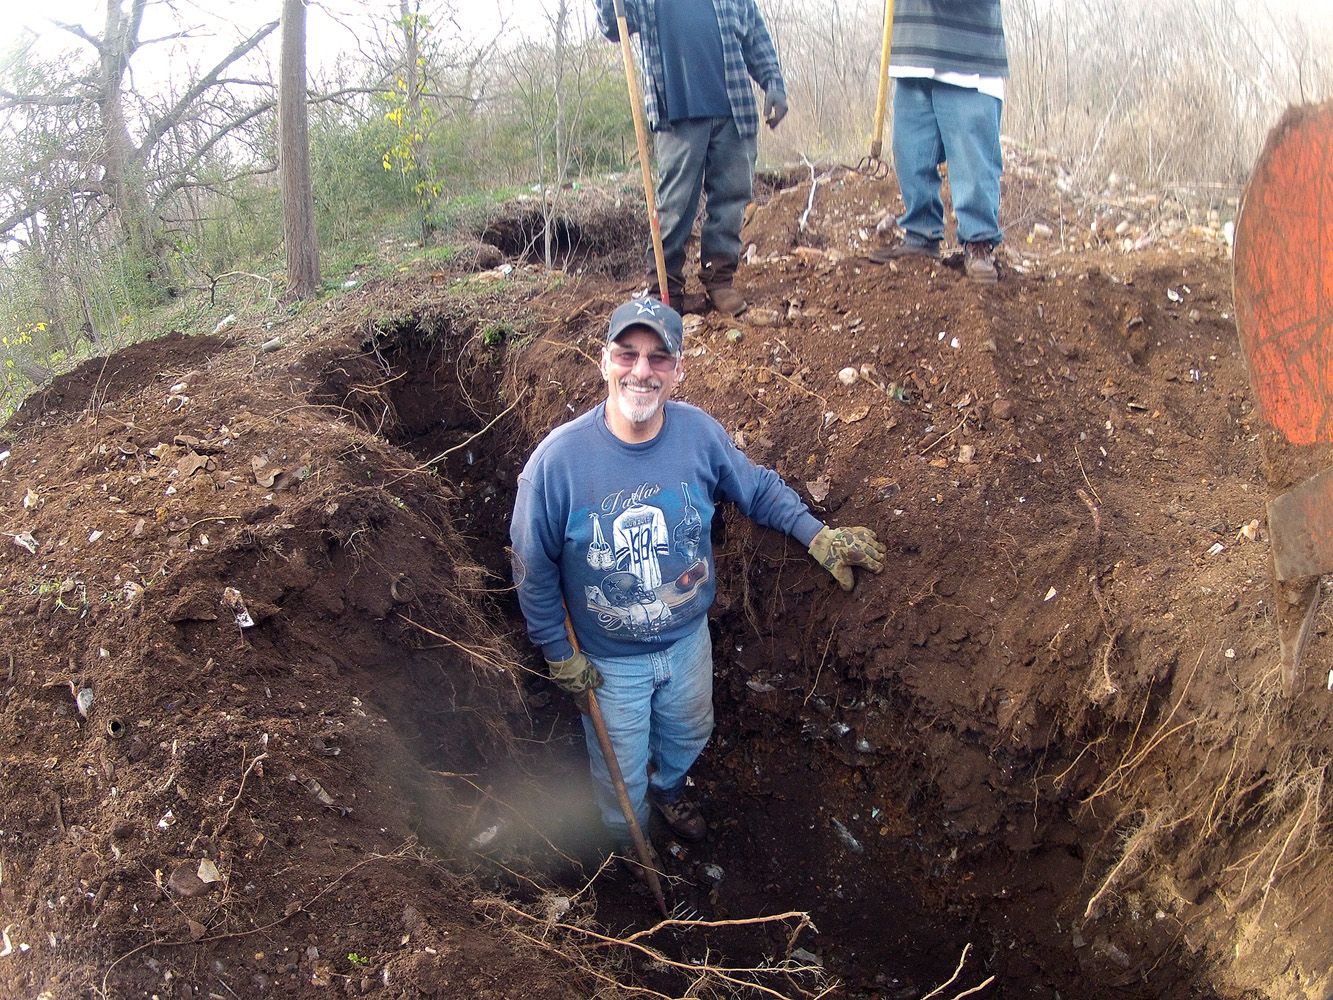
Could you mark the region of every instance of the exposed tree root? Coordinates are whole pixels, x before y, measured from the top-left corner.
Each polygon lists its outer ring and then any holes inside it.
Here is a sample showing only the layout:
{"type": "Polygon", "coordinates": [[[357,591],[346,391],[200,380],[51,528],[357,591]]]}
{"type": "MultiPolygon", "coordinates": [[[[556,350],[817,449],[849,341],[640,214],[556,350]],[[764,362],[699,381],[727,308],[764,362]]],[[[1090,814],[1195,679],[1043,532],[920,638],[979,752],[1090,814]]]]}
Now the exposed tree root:
{"type": "Polygon", "coordinates": [[[796,1000],[792,996],[764,983],[779,977],[786,979],[801,998],[817,1000],[836,989],[839,982],[829,979],[822,966],[798,963],[788,958],[765,965],[746,967],[716,966],[705,957],[697,961],[679,961],[642,942],[661,931],[792,923],[789,946],[803,929],[814,929],[808,913],[795,911],[761,917],[710,921],[666,919],[622,939],[574,923],[550,921],[549,916],[532,914],[498,897],[485,897],[474,900],[475,905],[544,928],[540,937],[529,934],[512,924],[506,924],[512,933],[571,962],[584,972],[605,983],[631,993],[671,1000],[663,993],[613,979],[606,970],[608,964],[603,957],[592,963],[585,953],[607,949],[621,949],[638,955],[660,969],[667,969],[689,977],[690,985],[681,996],[694,997],[707,995],[707,989],[722,990],[728,997],[752,993],[780,1000],[796,1000]],[[558,943],[549,938],[553,931],[564,932],[558,943]]]}

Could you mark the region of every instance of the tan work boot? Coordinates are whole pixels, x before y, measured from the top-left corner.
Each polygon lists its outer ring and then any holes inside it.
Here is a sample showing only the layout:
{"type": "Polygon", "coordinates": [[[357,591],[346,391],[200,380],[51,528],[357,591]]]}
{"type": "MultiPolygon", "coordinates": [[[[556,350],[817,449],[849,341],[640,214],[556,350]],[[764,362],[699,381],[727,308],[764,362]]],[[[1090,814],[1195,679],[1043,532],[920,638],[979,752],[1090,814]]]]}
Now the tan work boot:
{"type": "Polygon", "coordinates": [[[702,841],[707,833],[707,824],[697,804],[682,796],[674,802],[662,802],[650,797],[651,803],[672,831],[683,839],[694,842],[702,841]]]}
{"type": "Polygon", "coordinates": [[[998,271],[995,260],[994,245],[991,241],[964,243],[964,273],[974,282],[985,284],[995,284],[998,280],[998,271]]]}
{"type": "Polygon", "coordinates": [[[707,298],[714,308],[725,315],[735,318],[745,312],[748,307],[748,301],[729,283],[724,285],[716,285],[706,289],[707,298]]]}
{"type": "Polygon", "coordinates": [[[734,317],[741,315],[748,308],[748,304],[743,296],[734,288],[732,283],[737,266],[737,262],[724,259],[712,259],[703,261],[700,271],[700,278],[709,301],[715,309],[727,316],[734,317]]]}

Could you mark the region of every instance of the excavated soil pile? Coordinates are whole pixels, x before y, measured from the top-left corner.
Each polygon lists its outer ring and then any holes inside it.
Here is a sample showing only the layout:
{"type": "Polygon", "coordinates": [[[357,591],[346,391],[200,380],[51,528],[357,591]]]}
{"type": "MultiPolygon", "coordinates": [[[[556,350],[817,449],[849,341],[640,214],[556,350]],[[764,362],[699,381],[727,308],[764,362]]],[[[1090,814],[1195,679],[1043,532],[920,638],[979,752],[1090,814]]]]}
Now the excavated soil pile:
{"type": "MultiPolygon", "coordinates": [[[[998,287],[975,287],[950,261],[875,268],[861,257],[892,198],[890,186],[838,170],[775,192],[748,222],[747,315],[690,319],[683,397],[712,411],[753,459],[776,467],[829,523],[873,525],[890,548],[886,570],[845,595],[793,545],[728,512],[720,529],[716,645],[718,730],[694,777],[713,826],[704,845],[663,845],[678,915],[735,920],[806,910],[819,932],[786,922],[679,929],[646,937],[655,958],[616,943],[653,919],[631,878],[598,867],[574,713],[538,677],[508,585],[504,548],[516,474],[536,439],[603,393],[593,360],[607,313],[629,290],[595,278],[553,280],[533,267],[409,277],[320,305],[281,330],[282,350],[259,352],[275,330],[145,343],[75,372],[28,402],[0,436],[0,672],[5,795],[0,801],[0,994],[18,997],[623,996],[636,981],[676,997],[698,976],[714,994],[748,995],[700,966],[822,965],[844,996],[921,997],[964,964],[947,997],[995,977],[980,996],[1325,998],[1328,994],[1330,700],[1323,677],[1333,654],[1328,613],[1317,619],[1294,691],[1279,677],[1264,509],[1265,457],[1235,336],[1225,249],[1197,233],[1135,251],[1020,240],[998,287]]],[[[1006,202],[1051,233],[1090,230],[1080,213],[1020,171],[1006,202]]],[[[760,978],[782,997],[814,992],[816,973],[760,978]]]]}

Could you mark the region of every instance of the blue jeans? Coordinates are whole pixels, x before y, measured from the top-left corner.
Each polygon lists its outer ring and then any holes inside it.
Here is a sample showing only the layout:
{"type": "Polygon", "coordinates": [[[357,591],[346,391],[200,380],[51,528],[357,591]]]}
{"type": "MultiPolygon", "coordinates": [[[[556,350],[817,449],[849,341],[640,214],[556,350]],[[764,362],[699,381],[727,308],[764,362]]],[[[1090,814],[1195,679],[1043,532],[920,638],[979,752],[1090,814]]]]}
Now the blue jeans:
{"type": "Polygon", "coordinates": [[[733,118],[690,119],[672,124],[655,133],[655,149],[658,168],[657,203],[667,274],[679,279],[683,274],[686,247],[698,209],[700,193],[706,194],[706,215],[701,231],[701,260],[734,269],[739,261],[741,247],[740,234],[746,206],[751,199],[757,146],[755,137],[742,138],[733,118]]]}
{"type": "Polygon", "coordinates": [[[893,113],[893,157],[906,210],[898,221],[912,243],[938,243],[944,236],[944,216],[940,194],[941,180],[938,164],[947,162],[959,243],[1003,240],[998,221],[1002,160],[999,140],[1002,101],[975,90],[941,83],[928,79],[900,78],[896,80],[893,113]]]}
{"type": "MultiPolygon", "coordinates": [[[[709,739],[713,726],[711,641],[705,616],[696,631],[660,652],[621,657],[588,657],[605,678],[597,696],[628,793],[641,827],[646,831],[649,818],[648,794],[665,803],[677,800],[684,789],[686,775],[709,739]],[[650,762],[655,769],[650,779],[648,771],[650,762]]],[[[590,720],[585,716],[583,720],[596,801],[608,830],[622,842],[628,840],[628,829],[590,720]]]]}

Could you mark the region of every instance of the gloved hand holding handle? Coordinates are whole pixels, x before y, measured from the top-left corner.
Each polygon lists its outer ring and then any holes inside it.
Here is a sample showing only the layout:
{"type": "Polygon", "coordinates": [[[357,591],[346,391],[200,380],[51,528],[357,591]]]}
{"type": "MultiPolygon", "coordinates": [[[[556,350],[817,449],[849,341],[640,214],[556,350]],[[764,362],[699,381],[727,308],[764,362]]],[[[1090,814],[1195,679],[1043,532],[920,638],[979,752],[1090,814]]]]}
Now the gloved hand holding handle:
{"type": "Polygon", "coordinates": [[[601,687],[603,680],[601,674],[580,650],[575,649],[569,658],[557,661],[547,660],[548,671],[554,683],[571,696],[581,712],[587,715],[587,691],[601,687]]]}

